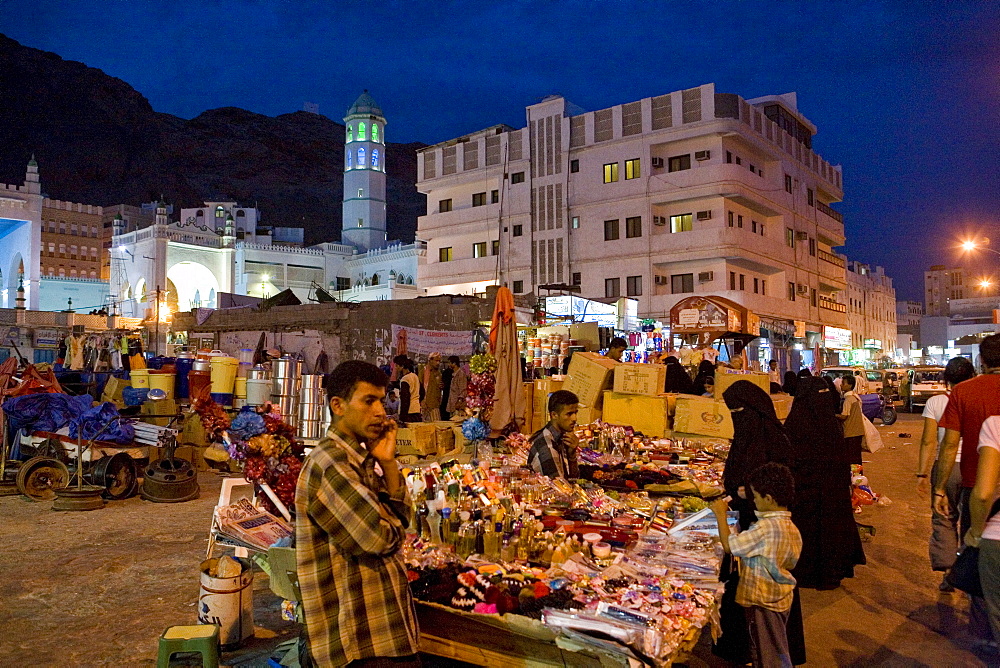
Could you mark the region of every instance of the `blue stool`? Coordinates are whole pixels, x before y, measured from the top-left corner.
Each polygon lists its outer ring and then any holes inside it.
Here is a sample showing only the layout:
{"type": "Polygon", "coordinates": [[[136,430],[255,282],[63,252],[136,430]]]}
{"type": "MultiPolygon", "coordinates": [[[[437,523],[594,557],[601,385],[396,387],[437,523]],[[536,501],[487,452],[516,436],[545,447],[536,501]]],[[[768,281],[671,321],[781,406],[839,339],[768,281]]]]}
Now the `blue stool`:
{"type": "Polygon", "coordinates": [[[200,652],[202,659],[202,663],[205,668],[219,668],[219,627],[214,625],[191,625],[189,626],[176,626],[168,627],[159,638],[158,658],[157,663],[157,668],[169,668],[171,658],[174,654],[182,652],[200,652]]]}

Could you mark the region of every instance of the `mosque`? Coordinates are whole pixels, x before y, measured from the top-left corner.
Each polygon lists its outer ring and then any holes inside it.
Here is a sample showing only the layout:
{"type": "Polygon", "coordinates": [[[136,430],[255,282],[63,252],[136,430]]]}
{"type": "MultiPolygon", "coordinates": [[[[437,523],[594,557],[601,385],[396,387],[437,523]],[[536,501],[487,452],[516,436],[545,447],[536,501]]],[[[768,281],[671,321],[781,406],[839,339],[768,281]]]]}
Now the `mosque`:
{"type": "Polygon", "coordinates": [[[342,230],[340,242],[327,242],[305,247],[302,228],[263,227],[259,210],[230,200],[206,201],[202,207],[182,209],[178,220],[169,220],[167,204],[158,202],[153,225],[131,230],[120,215],[113,220],[109,293],[118,299],[121,315],[141,317],[150,315],[152,310],[185,311],[198,307],[217,308],[240,303],[239,296],[271,297],[289,288],[303,302],[331,296],[342,301],[394,300],[418,297],[418,266],[425,261],[426,245],[420,241],[410,244],[387,240],[385,116],[376,102],[366,90],[353,104],[343,119],[346,124],[342,230]]]}

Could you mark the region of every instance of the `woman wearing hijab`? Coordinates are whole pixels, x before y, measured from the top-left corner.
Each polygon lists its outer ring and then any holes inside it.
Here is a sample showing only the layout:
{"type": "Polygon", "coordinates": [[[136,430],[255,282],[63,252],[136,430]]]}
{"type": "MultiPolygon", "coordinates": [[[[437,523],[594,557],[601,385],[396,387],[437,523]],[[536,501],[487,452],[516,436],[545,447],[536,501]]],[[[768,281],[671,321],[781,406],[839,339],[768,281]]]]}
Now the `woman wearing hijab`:
{"type": "Polygon", "coordinates": [[[839,397],[823,377],[800,380],[798,390],[785,425],[794,453],[792,470],[795,477],[795,501],[792,507],[793,521],[802,535],[803,549],[793,573],[800,587],[823,589],[838,588],[844,577],[854,577],[854,566],[866,564],[866,559],[854,517],[851,496],[851,456],[846,447],[842,423],[836,417],[839,410],[839,397]]]}
{"type": "Polygon", "coordinates": [[[672,355],[665,358],[666,374],[664,391],[670,393],[692,394],[694,390],[693,384],[689,375],[681,365],[677,357],[672,355]]]}
{"type": "Polygon", "coordinates": [[[784,383],[782,387],[783,391],[788,394],[794,396],[796,393],[799,379],[795,372],[791,371],[787,371],[784,375],[784,383]]]}
{"type": "MultiPolygon", "coordinates": [[[[793,455],[792,448],[784,428],[777,418],[772,400],[764,390],[749,381],[741,380],[732,384],[723,394],[726,405],[733,412],[734,436],[723,474],[723,485],[731,499],[730,508],[738,512],[741,531],[747,529],[756,519],[753,497],[746,483],[750,473],[766,463],[775,462],[791,466],[793,455]]],[[[749,662],[749,642],[743,608],[734,602],[739,575],[734,570],[731,574],[728,556],[721,567],[726,584],[724,594],[720,607],[722,634],[713,649],[715,654],[732,662],[741,664],[749,662]]],[[[793,664],[798,665],[805,663],[805,647],[799,598],[797,588],[786,627],[793,664]]]]}
{"type": "Polygon", "coordinates": [[[697,374],[694,380],[692,394],[700,396],[706,396],[706,393],[710,387],[714,389],[714,382],[715,368],[714,364],[704,359],[699,365],[697,374]]]}

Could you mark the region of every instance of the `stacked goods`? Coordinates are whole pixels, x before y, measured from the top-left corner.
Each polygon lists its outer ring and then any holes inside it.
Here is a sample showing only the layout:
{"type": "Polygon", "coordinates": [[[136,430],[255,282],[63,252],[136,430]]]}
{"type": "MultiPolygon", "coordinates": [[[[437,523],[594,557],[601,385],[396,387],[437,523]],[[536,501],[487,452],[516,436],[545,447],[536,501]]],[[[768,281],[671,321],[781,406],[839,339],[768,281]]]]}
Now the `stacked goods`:
{"type": "Polygon", "coordinates": [[[530,337],[526,339],[523,352],[529,365],[535,368],[544,369],[554,368],[561,369],[571,345],[576,345],[576,340],[565,337],[561,334],[551,334],[535,337],[530,337]]]}
{"type": "Polygon", "coordinates": [[[677,395],[673,429],[675,433],[692,434],[721,438],[732,439],[734,434],[734,427],[730,410],[722,400],[686,395],[677,395]]]}
{"type": "Polygon", "coordinates": [[[301,361],[287,355],[273,361],[273,370],[271,395],[272,403],[286,422],[293,426],[297,425],[298,412],[301,384],[301,361]]]}
{"type": "Polygon", "coordinates": [[[734,383],[743,380],[749,381],[764,390],[765,393],[770,393],[770,380],[768,374],[749,371],[739,371],[732,369],[718,369],[715,375],[715,387],[714,385],[715,398],[721,399],[725,390],[734,383]]]}
{"type": "Polygon", "coordinates": [[[670,432],[670,417],[673,413],[675,404],[682,395],[661,393],[653,396],[647,396],[636,394],[625,394],[609,391],[604,391],[602,420],[607,423],[631,427],[647,436],[658,437],[668,436],[670,432]]]}
{"type": "Polygon", "coordinates": [[[576,394],[580,403],[588,407],[601,408],[603,400],[603,392],[612,388],[613,380],[613,371],[617,365],[615,361],[599,354],[593,353],[578,352],[572,356],[568,373],[568,377],[565,382],[563,388],[576,394]]]}
{"type": "Polygon", "coordinates": [[[614,373],[613,389],[615,393],[652,396],[662,395],[665,384],[666,366],[661,364],[622,363],[615,366],[614,373]]]}
{"type": "Polygon", "coordinates": [[[532,405],[531,424],[533,428],[529,433],[532,433],[544,427],[548,420],[548,403],[550,394],[558,390],[563,389],[564,381],[548,378],[544,379],[535,380],[532,393],[532,405]]]}
{"type": "Polygon", "coordinates": [[[326,409],[326,399],[323,384],[324,375],[320,374],[308,374],[301,377],[301,396],[298,408],[298,436],[303,438],[316,439],[321,437],[323,433],[324,418],[323,414],[326,409]]]}

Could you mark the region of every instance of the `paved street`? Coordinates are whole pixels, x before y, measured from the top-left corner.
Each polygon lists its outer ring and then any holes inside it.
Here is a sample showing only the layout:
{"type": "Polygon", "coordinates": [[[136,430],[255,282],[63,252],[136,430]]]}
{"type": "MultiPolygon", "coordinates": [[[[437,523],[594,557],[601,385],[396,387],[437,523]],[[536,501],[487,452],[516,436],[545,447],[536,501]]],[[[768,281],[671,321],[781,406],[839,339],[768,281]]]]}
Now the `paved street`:
{"type": "MultiPolygon", "coordinates": [[[[0,584],[0,666],[102,665],[134,666],[155,664],[156,638],[167,625],[194,622],[199,563],[203,558],[211,509],[217,498],[219,482],[214,475],[202,474],[202,498],[185,504],[155,505],[133,498],[90,513],[58,513],[19,497],[0,498],[3,520],[0,568],[5,575],[0,584]]],[[[937,592],[940,576],[930,571],[926,547],[929,524],[928,502],[916,495],[914,473],[920,424],[919,416],[904,416],[894,427],[882,428],[886,449],[867,458],[866,471],[875,490],[893,500],[891,506],[867,508],[860,521],[877,526],[877,536],[866,545],[869,564],[837,591],[802,592],[810,666],[987,666],[986,656],[972,652],[965,631],[967,605],[961,595],[937,592]]],[[[258,648],[294,633],[294,627],[277,619],[264,577],[256,578],[258,648]]],[[[703,645],[690,665],[719,665],[703,645]]]]}

